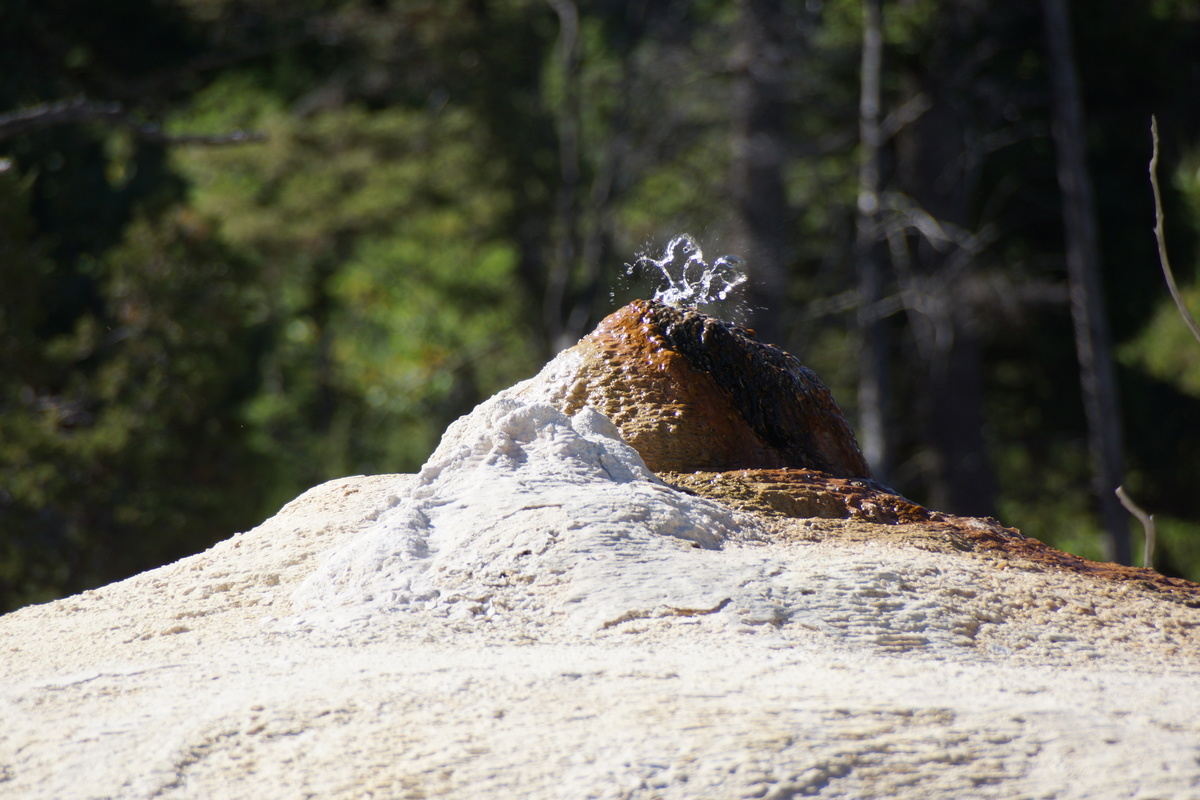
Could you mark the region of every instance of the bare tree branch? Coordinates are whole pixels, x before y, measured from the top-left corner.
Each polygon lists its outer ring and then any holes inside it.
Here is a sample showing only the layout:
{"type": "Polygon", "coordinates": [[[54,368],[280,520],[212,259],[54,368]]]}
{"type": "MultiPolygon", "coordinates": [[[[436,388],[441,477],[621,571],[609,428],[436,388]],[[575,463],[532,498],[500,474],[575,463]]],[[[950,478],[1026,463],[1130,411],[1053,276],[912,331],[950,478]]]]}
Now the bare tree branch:
{"type": "Polygon", "coordinates": [[[150,142],[173,145],[201,145],[214,146],[264,141],[266,137],[260,132],[237,130],[223,134],[170,135],[164,132],[160,124],[141,120],[118,103],[89,101],[81,97],[70,100],[43,104],[0,115],[0,142],[32,134],[44,129],[61,125],[95,123],[128,129],[141,139],[150,142]]]}
{"type": "Polygon", "coordinates": [[[1135,504],[1125,491],[1122,485],[1115,490],[1116,496],[1124,507],[1142,523],[1144,531],[1143,566],[1147,568],[1153,569],[1153,559],[1156,535],[1156,529],[1153,515],[1147,513],[1135,504]]]}
{"type": "Polygon", "coordinates": [[[1101,260],[1094,193],[1088,167],[1082,95],[1072,40],[1068,0],[1042,0],[1052,118],[1051,134],[1055,144],[1057,174],[1061,198],[1070,305],[1093,471],[1093,486],[1112,559],[1128,565],[1132,560],[1127,518],[1111,492],[1124,481],[1125,463],[1121,412],[1100,266],[1101,260]]]}
{"type": "Polygon", "coordinates": [[[1180,314],[1196,339],[1200,342],[1200,327],[1188,309],[1177,286],[1167,255],[1160,190],[1157,175],[1159,151],[1159,141],[1156,117],[1152,116],[1151,127],[1153,150],[1149,167],[1150,177],[1155,206],[1156,223],[1154,228],[1161,265],[1168,288],[1180,314]]]}
{"type": "Polygon", "coordinates": [[[882,0],[863,0],[863,31],[860,78],[859,126],[860,138],[859,188],[857,201],[856,236],[856,277],[861,298],[857,321],[862,337],[859,360],[858,403],[862,452],[879,480],[888,482],[892,456],[891,438],[887,426],[889,392],[888,335],[880,315],[885,312],[879,306],[884,294],[885,272],[880,253],[883,131],[881,125],[882,70],[884,42],[883,31],[882,0]]]}
{"type": "Polygon", "coordinates": [[[933,103],[926,93],[920,93],[892,112],[879,123],[880,144],[891,139],[906,126],[913,123],[933,107],[933,103]]]}

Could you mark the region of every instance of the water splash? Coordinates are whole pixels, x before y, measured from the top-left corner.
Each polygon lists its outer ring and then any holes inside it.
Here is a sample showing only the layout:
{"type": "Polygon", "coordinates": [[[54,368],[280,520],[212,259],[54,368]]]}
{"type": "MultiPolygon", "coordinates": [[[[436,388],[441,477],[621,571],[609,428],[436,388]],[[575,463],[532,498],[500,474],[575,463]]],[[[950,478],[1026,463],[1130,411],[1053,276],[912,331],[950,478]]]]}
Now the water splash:
{"type": "MultiPolygon", "coordinates": [[[[704,259],[703,252],[694,238],[687,234],[682,234],[671,240],[658,258],[646,253],[639,253],[633,263],[625,265],[626,275],[633,276],[638,273],[648,274],[652,280],[661,278],[663,285],[655,291],[653,299],[675,308],[712,306],[729,300],[734,289],[747,282],[743,260],[735,255],[720,256],[710,265],[704,259]]],[[[740,312],[740,308],[726,309],[726,316],[730,310],[740,312]]]]}

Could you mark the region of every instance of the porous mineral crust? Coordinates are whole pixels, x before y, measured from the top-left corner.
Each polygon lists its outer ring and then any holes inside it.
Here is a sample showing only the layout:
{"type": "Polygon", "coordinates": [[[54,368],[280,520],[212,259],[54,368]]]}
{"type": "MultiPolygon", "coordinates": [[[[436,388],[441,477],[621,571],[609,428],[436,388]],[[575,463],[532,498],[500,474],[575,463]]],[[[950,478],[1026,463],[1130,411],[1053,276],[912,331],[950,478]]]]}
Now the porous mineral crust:
{"type": "Polygon", "coordinates": [[[519,398],[549,403],[570,416],[588,405],[608,417],[651,469],[674,487],[778,523],[771,526],[781,539],[861,541],[882,540],[939,552],[973,553],[1022,569],[1067,571],[1146,589],[1188,604],[1200,602],[1200,586],[1150,570],[1096,562],[1067,554],[992,520],[959,517],[920,507],[873,481],[848,424],[821,380],[782,349],[760,342],[751,330],[692,310],[639,299],[609,316],[575,346],[561,353],[536,376],[510,390],[519,398]]]}
{"type": "Polygon", "coordinates": [[[773,539],[836,542],[880,541],[935,552],[979,555],[994,561],[1000,566],[1037,571],[1065,571],[1133,587],[1194,608],[1200,607],[1200,585],[1143,568],[1094,561],[1066,553],[989,518],[970,518],[934,511],[914,503],[869,480],[836,478],[806,468],[715,472],[661,473],[660,477],[674,487],[773,522],[773,539]]]}
{"type": "Polygon", "coordinates": [[[652,470],[678,472],[786,468],[812,468],[837,477],[869,477],[870,470],[841,411],[819,378],[782,349],[758,341],[750,330],[691,309],[677,309],[658,302],[638,300],[610,315],[589,335],[553,360],[537,377],[518,388],[520,396],[545,400],[569,415],[588,405],[609,417],[652,470]]]}

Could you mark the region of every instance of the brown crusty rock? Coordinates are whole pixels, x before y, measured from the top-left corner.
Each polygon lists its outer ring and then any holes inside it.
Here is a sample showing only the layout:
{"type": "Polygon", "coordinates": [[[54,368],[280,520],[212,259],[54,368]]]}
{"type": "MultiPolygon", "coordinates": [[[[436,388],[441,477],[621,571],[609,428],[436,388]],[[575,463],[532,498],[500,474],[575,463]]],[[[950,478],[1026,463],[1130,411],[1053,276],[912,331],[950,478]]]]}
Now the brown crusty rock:
{"type": "Polygon", "coordinates": [[[1149,569],[1094,561],[1062,551],[989,518],[968,518],[935,511],[914,503],[869,480],[838,478],[808,469],[744,470],[717,472],[660,473],[660,477],[674,487],[774,522],[771,526],[775,542],[792,540],[842,542],[876,541],[935,552],[976,555],[994,561],[999,568],[1076,573],[1100,581],[1136,587],[1192,608],[1200,607],[1200,585],[1149,569]]]}
{"type": "Polygon", "coordinates": [[[589,405],[610,418],[651,469],[674,488],[714,500],[770,522],[774,540],[879,542],[946,553],[968,554],[997,561],[997,568],[1071,572],[1108,582],[1144,588],[1190,606],[1200,602],[1200,586],[1149,570],[1090,561],[1061,551],[992,520],[959,517],[921,507],[873,481],[848,424],[820,379],[784,350],[758,341],[751,330],[696,311],[639,299],[612,314],[573,347],[559,354],[537,376],[508,390],[518,397],[549,403],[570,415],[589,405]]]}
{"type": "Polygon", "coordinates": [[[810,468],[840,477],[869,477],[870,471],[840,410],[819,378],[783,349],[758,341],[751,330],[690,309],[681,309],[639,299],[605,318],[594,331],[550,362],[539,375],[516,388],[519,396],[547,401],[569,415],[588,405],[609,417],[652,470],[683,472],[745,469],[810,468]]]}

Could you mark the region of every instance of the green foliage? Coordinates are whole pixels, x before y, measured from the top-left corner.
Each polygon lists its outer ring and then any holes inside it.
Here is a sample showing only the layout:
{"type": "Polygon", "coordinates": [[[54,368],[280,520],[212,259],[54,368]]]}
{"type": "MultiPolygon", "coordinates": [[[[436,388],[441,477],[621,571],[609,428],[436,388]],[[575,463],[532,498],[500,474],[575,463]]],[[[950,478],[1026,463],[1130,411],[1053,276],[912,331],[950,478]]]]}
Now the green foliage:
{"type": "MultiPolygon", "coordinates": [[[[7,294],[3,314],[6,369],[3,378],[4,407],[0,417],[0,543],[0,584],[6,604],[47,598],[48,592],[83,588],[107,577],[187,553],[198,542],[212,541],[218,531],[242,525],[260,508],[258,498],[241,490],[261,468],[229,412],[245,400],[252,389],[253,329],[246,325],[245,296],[238,291],[247,277],[236,259],[182,212],[155,219],[141,217],[129,227],[124,241],[88,268],[109,304],[104,313],[80,315],[71,329],[48,337],[31,336],[21,317],[45,306],[42,296],[54,277],[36,252],[25,253],[32,275],[20,295],[7,294]]],[[[5,176],[7,201],[19,200],[22,181],[5,176]]],[[[22,223],[20,207],[4,217],[22,223]]]]}
{"type": "MultiPolygon", "coordinates": [[[[586,328],[605,312],[613,275],[641,247],[689,230],[710,253],[724,251],[735,226],[730,179],[742,3],[580,3],[576,60],[564,58],[559,18],[545,0],[180,0],[14,2],[0,18],[0,112],[83,95],[123,102],[133,122],[163,121],[168,135],[263,131],[266,141],[232,147],[180,147],[153,141],[126,125],[61,125],[0,143],[0,609],[114,580],[193,551],[258,520],[313,483],[351,473],[414,470],[448,423],[487,395],[535,372],[563,332],[586,328]]],[[[1002,521],[1086,555],[1099,556],[1074,352],[1065,305],[1023,306],[1014,298],[1024,286],[1062,284],[1061,224],[1048,119],[1040,19],[1031,6],[919,2],[885,3],[885,113],[925,90],[953,111],[964,141],[930,156],[949,182],[961,168],[969,185],[956,196],[964,230],[1001,232],[963,271],[995,276],[995,302],[974,301],[972,327],[984,343],[987,424],[1002,521]]],[[[1200,397],[1200,347],[1190,343],[1159,282],[1146,206],[1144,111],[1158,110],[1175,179],[1167,199],[1177,267],[1194,307],[1200,175],[1191,156],[1200,128],[1193,63],[1200,25],[1194,0],[1099,1],[1076,21],[1115,333],[1120,340],[1133,495],[1165,515],[1164,556],[1175,571],[1200,576],[1190,486],[1200,462],[1174,453],[1200,397]]],[[[782,5],[784,54],[777,63],[792,152],[784,177],[792,255],[787,312],[790,349],[821,374],[850,413],[858,372],[852,301],[862,3],[855,0],[782,5]]],[[[927,381],[910,314],[893,297],[894,421],[903,450],[899,487],[922,499],[929,432],[918,423],[927,381]]],[[[938,135],[918,118],[888,144],[884,178],[938,135]]]]}
{"type": "Polygon", "coordinates": [[[993,449],[998,480],[1006,489],[1001,498],[998,516],[1003,523],[1065,551],[1100,561],[1109,560],[1110,556],[1105,552],[1101,528],[1091,510],[1090,493],[1079,488],[1089,486],[1090,472],[1086,449],[1080,440],[1018,445],[996,442],[993,449]]]}
{"type": "MultiPolygon", "coordinates": [[[[1173,301],[1166,297],[1155,311],[1149,322],[1140,334],[1121,348],[1119,356],[1125,364],[1141,369],[1160,380],[1176,385],[1180,390],[1194,397],[1200,398],[1200,345],[1182,320],[1173,301]]],[[[1200,309],[1200,288],[1190,287],[1180,290],[1189,309],[1200,309]]]]}
{"type": "Polygon", "coordinates": [[[192,206],[208,219],[221,220],[218,234],[256,262],[266,317],[278,338],[262,369],[273,377],[251,406],[248,419],[254,429],[280,432],[262,444],[281,458],[314,425],[326,435],[314,443],[319,472],[296,478],[309,481],[350,471],[411,471],[423,461],[442,427],[485,393],[492,392],[533,370],[532,331],[523,320],[513,245],[504,238],[503,223],[513,201],[488,153],[484,129],[467,109],[447,105],[434,115],[423,109],[347,107],[302,118],[287,113],[262,90],[220,82],[196,98],[194,115],[178,118],[177,126],[220,129],[242,124],[269,132],[267,144],[235,149],[179,151],[176,168],[192,184],[192,206]],[[244,98],[238,105],[226,102],[230,94],[244,98]]]}
{"type": "MultiPolygon", "coordinates": [[[[1197,536],[1195,522],[1157,513],[1155,517],[1156,541],[1153,557],[1154,568],[1165,574],[1194,580],[1200,572],[1200,536],[1197,536]]],[[[1144,542],[1144,534],[1137,539],[1139,546],[1144,542]]]]}

